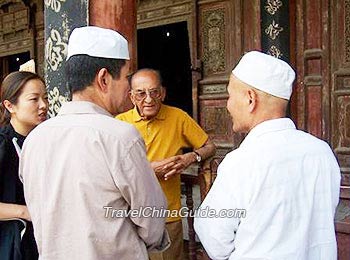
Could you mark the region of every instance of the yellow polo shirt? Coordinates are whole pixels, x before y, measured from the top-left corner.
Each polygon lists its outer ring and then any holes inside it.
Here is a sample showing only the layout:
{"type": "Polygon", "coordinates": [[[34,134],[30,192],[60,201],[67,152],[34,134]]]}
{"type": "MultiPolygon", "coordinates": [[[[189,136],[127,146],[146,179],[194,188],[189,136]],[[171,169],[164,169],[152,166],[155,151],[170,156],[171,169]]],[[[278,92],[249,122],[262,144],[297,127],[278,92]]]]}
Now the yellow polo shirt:
{"type": "MultiPolygon", "coordinates": [[[[133,124],[138,130],[145,141],[147,152],[147,157],[149,161],[155,161],[164,159],[175,155],[182,154],[182,148],[192,148],[197,149],[204,145],[208,138],[208,136],[200,126],[185,112],[180,109],[166,105],[162,105],[159,112],[156,117],[149,120],[142,120],[136,108],[130,110],[117,116],[117,119],[133,124]]],[[[181,207],[180,195],[181,195],[180,175],[168,180],[159,180],[161,186],[167,199],[169,210],[179,210],[181,207]]],[[[173,222],[181,219],[180,216],[167,218],[167,222],[173,222]]]]}

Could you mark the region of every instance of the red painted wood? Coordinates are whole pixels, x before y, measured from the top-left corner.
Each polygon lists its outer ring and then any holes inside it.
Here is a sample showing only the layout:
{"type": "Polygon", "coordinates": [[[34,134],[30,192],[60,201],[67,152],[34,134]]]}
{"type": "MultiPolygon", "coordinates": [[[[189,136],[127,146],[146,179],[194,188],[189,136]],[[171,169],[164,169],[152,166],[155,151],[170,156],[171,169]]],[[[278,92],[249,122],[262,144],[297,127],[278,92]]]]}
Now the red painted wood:
{"type": "MultiPolygon", "coordinates": [[[[136,24],[136,0],[122,0],[118,1],[100,0],[89,0],[89,25],[94,25],[102,27],[116,30],[122,34],[127,39],[129,44],[130,60],[130,72],[137,70],[137,57],[136,24]]],[[[130,99],[128,99],[123,110],[126,111],[132,108],[133,106],[130,99]]]]}

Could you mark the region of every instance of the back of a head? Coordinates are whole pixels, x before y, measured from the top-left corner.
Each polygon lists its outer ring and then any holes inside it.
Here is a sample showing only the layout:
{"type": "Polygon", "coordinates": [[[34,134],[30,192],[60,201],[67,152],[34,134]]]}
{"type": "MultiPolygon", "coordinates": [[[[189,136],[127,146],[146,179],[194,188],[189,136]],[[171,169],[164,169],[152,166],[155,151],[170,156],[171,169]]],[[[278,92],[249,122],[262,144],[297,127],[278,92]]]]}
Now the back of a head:
{"type": "Polygon", "coordinates": [[[233,69],[232,74],[241,81],[253,87],[271,95],[282,99],[289,100],[292,92],[293,83],[295,78],[295,71],[285,62],[272,56],[256,51],[250,51],[243,56],[235,68],[233,69]]]}
{"type": "Polygon", "coordinates": [[[119,78],[121,68],[122,68],[127,60],[129,60],[128,42],[123,36],[114,30],[91,26],[86,26],[74,29],[70,36],[68,44],[68,52],[65,70],[69,88],[72,93],[83,90],[92,84],[95,77],[99,70],[106,68],[109,73],[115,78],[119,78]]]}

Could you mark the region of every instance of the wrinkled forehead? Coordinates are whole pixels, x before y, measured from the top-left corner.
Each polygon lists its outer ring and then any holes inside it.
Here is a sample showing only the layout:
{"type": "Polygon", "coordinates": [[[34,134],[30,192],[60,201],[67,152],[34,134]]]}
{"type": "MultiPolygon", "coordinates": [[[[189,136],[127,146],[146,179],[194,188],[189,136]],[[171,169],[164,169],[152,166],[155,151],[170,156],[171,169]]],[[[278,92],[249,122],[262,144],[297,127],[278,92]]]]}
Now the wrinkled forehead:
{"type": "Polygon", "coordinates": [[[134,90],[146,90],[158,88],[160,87],[160,84],[158,79],[157,76],[152,73],[140,73],[134,75],[131,81],[131,88],[134,90]]]}

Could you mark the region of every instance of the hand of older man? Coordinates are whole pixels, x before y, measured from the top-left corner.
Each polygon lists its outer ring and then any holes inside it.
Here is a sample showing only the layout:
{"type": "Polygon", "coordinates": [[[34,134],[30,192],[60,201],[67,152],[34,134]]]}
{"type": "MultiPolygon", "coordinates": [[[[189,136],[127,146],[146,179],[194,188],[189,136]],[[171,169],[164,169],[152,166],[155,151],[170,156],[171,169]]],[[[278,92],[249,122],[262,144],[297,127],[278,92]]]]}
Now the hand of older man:
{"type": "Polygon", "coordinates": [[[176,156],[175,164],[170,167],[168,172],[164,175],[164,179],[167,180],[168,180],[174,177],[179,174],[180,174],[192,163],[194,158],[192,153],[186,153],[186,154],[174,156],[175,158],[176,156]]]}
{"type": "Polygon", "coordinates": [[[151,166],[155,173],[158,178],[163,179],[165,174],[169,173],[169,171],[172,171],[172,167],[175,165],[177,160],[178,160],[177,156],[173,156],[159,161],[155,161],[151,162],[151,166]]]}

